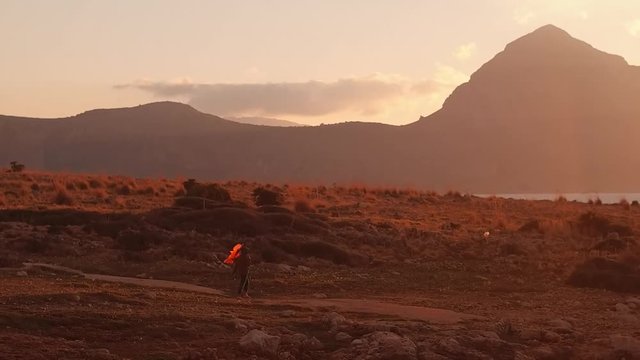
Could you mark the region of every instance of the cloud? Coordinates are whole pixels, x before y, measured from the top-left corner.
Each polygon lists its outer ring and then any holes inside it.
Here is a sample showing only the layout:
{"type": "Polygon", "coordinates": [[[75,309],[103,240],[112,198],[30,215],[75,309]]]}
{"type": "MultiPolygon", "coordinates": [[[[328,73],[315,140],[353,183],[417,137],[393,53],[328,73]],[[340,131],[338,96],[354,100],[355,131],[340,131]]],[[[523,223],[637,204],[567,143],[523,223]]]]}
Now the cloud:
{"type": "Polygon", "coordinates": [[[203,111],[224,116],[279,116],[283,115],[306,116],[322,116],[342,112],[349,112],[369,117],[385,110],[386,106],[404,98],[425,96],[450,87],[453,80],[458,76],[452,68],[441,68],[434,80],[412,81],[401,76],[380,74],[363,77],[346,78],[331,82],[311,81],[303,82],[225,84],[213,84],[195,83],[187,79],[168,82],[139,80],[129,84],[117,85],[117,89],[136,88],[148,92],[157,97],[180,97],[195,107],[203,111]]]}
{"type": "Polygon", "coordinates": [[[521,9],[517,9],[514,13],[513,18],[517,23],[521,25],[525,25],[527,24],[536,17],[536,13],[533,12],[533,11],[521,9]]]}
{"type": "Polygon", "coordinates": [[[470,42],[459,46],[454,53],[454,56],[459,60],[463,61],[468,59],[473,56],[474,53],[477,48],[477,44],[474,42],[470,42]]]}
{"type": "Polygon", "coordinates": [[[469,80],[469,75],[466,74],[448,65],[438,64],[435,72],[433,80],[439,84],[445,85],[450,88],[461,84],[469,80]]]}
{"type": "Polygon", "coordinates": [[[640,37],[640,19],[636,19],[626,24],[627,31],[633,36],[636,37],[640,37]]]}
{"type": "Polygon", "coordinates": [[[584,10],[583,10],[578,13],[579,18],[583,20],[588,20],[590,16],[588,11],[584,10]]]}

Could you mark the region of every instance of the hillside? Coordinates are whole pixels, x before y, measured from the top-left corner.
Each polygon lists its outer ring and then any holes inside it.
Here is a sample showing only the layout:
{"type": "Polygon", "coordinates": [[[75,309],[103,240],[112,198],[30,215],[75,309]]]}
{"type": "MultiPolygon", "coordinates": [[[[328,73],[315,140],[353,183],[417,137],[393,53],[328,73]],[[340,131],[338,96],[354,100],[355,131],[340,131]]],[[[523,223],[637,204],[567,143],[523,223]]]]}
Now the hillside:
{"type": "Polygon", "coordinates": [[[549,24],[513,42],[472,75],[470,81],[458,87],[439,111],[410,125],[400,127],[367,123],[350,123],[311,127],[268,127],[233,123],[177,103],[156,103],[131,108],[90,111],[70,118],[43,120],[0,116],[0,163],[17,160],[32,168],[125,174],[137,176],[185,176],[225,180],[234,179],[328,183],[361,183],[489,193],[544,192],[636,192],[640,181],[640,145],[634,138],[640,131],[640,68],[628,65],[621,57],[604,53],[549,24]]]}
{"type": "Polygon", "coordinates": [[[108,175],[1,171],[0,176],[0,321],[0,358],[5,359],[233,359],[362,359],[369,352],[371,359],[608,359],[635,358],[640,310],[640,249],[635,239],[640,228],[640,205],[625,203],[607,205],[552,201],[525,201],[399,189],[352,186],[273,185],[236,181],[215,184],[230,193],[227,201],[185,203],[183,184],[179,179],[142,179],[108,175]],[[250,299],[238,298],[230,267],[221,263],[238,241],[248,244],[252,258],[250,299]],[[256,206],[251,195],[257,186],[283,193],[282,205],[256,206]],[[245,346],[243,339],[252,330],[261,330],[278,341],[268,346],[245,346]]]}

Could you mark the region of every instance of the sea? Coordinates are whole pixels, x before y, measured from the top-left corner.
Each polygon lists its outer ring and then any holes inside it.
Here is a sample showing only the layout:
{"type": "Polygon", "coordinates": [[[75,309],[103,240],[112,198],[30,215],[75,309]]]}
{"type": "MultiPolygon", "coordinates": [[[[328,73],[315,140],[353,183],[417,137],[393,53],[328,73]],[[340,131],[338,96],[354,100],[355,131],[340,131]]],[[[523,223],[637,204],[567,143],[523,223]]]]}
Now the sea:
{"type": "Polygon", "coordinates": [[[520,194],[514,193],[516,194],[476,194],[476,196],[483,197],[487,197],[494,196],[502,198],[528,200],[556,200],[561,196],[565,198],[569,201],[586,202],[593,200],[600,199],[605,204],[610,204],[619,203],[622,199],[626,200],[630,203],[634,201],[640,201],[640,193],[562,193],[564,194],[556,193],[526,193],[520,194]]]}

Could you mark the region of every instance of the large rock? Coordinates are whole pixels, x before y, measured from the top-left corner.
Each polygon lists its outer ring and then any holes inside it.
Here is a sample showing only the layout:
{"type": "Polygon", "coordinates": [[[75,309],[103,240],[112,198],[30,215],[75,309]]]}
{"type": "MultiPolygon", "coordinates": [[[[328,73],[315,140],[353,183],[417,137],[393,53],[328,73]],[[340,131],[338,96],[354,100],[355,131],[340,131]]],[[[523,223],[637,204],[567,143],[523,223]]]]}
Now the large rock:
{"type": "Polygon", "coordinates": [[[240,339],[239,343],[240,347],[246,351],[251,352],[274,355],[276,354],[280,344],[281,340],[279,336],[275,336],[269,335],[262,331],[255,329],[250,331],[240,339]]]}
{"type": "Polygon", "coordinates": [[[407,338],[391,332],[376,332],[365,335],[361,338],[359,342],[352,342],[352,359],[389,360],[412,360],[417,359],[417,347],[414,342],[407,338]]]}
{"type": "Polygon", "coordinates": [[[633,358],[640,358],[640,340],[630,336],[618,335],[611,335],[610,338],[610,342],[612,347],[614,351],[619,352],[630,355],[633,358]]]}

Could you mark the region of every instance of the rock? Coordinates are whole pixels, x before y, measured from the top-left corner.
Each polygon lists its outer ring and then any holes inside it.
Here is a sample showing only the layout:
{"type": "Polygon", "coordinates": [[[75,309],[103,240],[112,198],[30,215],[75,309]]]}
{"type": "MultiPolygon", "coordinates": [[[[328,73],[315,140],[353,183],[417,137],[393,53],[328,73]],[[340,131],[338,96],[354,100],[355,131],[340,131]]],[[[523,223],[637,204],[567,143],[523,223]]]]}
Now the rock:
{"type": "Polygon", "coordinates": [[[22,277],[27,277],[28,275],[29,274],[25,271],[18,271],[16,274],[17,276],[22,277]]]}
{"type": "Polygon", "coordinates": [[[454,354],[458,354],[463,353],[465,349],[464,348],[455,338],[446,338],[448,339],[443,339],[439,341],[437,345],[438,349],[439,349],[447,353],[454,354]]]}
{"type": "Polygon", "coordinates": [[[328,313],[323,316],[323,320],[329,327],[331,332],[332,331],[336,331],[339,327],[339,326],[347,321],[345,317],[335,312],[330,312],[332,313],[328,313]]]}
{"type": "Polygon", "coordinates": [[[292,317],[296,315],[296,312],[293,310],[285,310],[281,312],[281,316],[286,317],[292,317]]]}
{"type": "Polygon", "coordinates": [[[356,339],[351,342],[351,346],[360,346],[360,345],[364,344],[364,341],[360,339],[356,339]]]}
{"type": "Polygon", "coordinates": [[[542,346],[536,348],[531,351],[532,355],[538,360],[550,359],[554,359],[555,353],[551,347],[547,346],[542,346]]]}
{"type": "Polygon", "coordinates": [[[312,295],[314,298],[321,299],[326,299],[327,297],[327,295],[323,293],[315,293],[312,295]]]}
{"type": "Polygon", "coordinates": [[[109,350],[105,348],[101,348],[97,349],[91,349],[86,352],[87,357],[88,359],[97,360],[113,360],[118,359],[118,356],[111,354],[109,350]]]}
{"type": "Polygon", "coordinates": [[[626,303],[630,305],[630,304],[634,304],[638,307],[640,307],[640,298],[636,297],[631,297],[627,299],[626,298],[626,303]]]}
{"type": "Polygon", "coordinates": [[[517,351],[514,355],[514,356],[513,360],[536,360],[536,359],[524,353],[517,351]]]}
{"type": "Polygon", "coordinates": [[[625,304],[621,303],[617,303],[615,306],[615,310],[618,312],[622,312],[625,313],[630,312],[630,307],[625,304]]]}
{"type": "Polygon", "coordinates": [[[614,317],[619,321],[625,323],[633,324],[639,321],[638,317],[633,314],[629,312],[616,312],[615,314],[614,312],[614,317]]]}
{"type": "Polygon", "coordinates": [[[524,340],[541,340],[543,337],[543,332],[539,330],[535,329],[532,329],[526,328],[519,331],[519,337],[524,340]]]}
{"type": "Polygon", "coordinates": [[[306,266],[300,265],[297,268],[298,271],[306,272],[310,272],[311,270],[311,268],[306,266]]]}
{"type": "Polygon", "coordinates": [[[153,300],[157,299],[157,293],[154,291],[146,291],[141,294],[141,296],[144,298],[148,299],[153,300]]]}
{"type": "Polygon", "coordinates": [[[262,331],[255,329],[253,329],[241,338],[239,342],[240,347],[246,351],[259,353],[264,354],[275,355],[279,347],[281,339],[279,336],[273,336],[269,335],[262,331]]]}
{"type": "Polygon", "coordinates": [[[375,332],[366,335],[361,338],[361,343],[352,342],[352,354],[354,359],[389,360],[417,360],[417,347],[414,342],[409,339],[394,333],[388,332],[375,332]]]}
{"type": "Polygon", "coordinates": [[[285,264],[277,264],[275,267],[276,270],[282,272],[286,272],[288,273],[293,271],[293,270],[292,266],[285,264]]]}
{"type": "Polygon", "coordinates": [[[315,337],[310,337],[312,338],[307,338],[303,343],[303,348],[307,350],[320,350],[324,348],[324,345],[315,337]]]}
{"type": "Polygon", "coordinates": [[[338,332],[335,336],[335,340],[339,342],[346,342],[351,340],[353,338],[348,333],[344,332],[338,332]]]}
{"type": "Polygon", "coordinates": [[[398,276],[402,274],[398,273],[400,272],[394,271],[389,272],[393,275],[394,275],[398,276]]]}
{"type": "Polygon", "coordinates": [[[573,325],[569,322],[565,320],[561,319],[555,319],[550,321],[549,320],[549,325],[553,327],[553,328],[556,332],[565,333],[569,333],[573,331],[573,325]]]}
{"type": "Polygon", "coordinates": [[[640,340],[630,336],[620,335],[610,335],[610,344],[614,351],[619,352],[623,352],[628,354],[632,356],[632,358],[640,357],[640,340]]]}
{"type": "Polygon", "coordinates": [[[242,333],[246,333],[250,327],[250,326],[249,322],[236,318],[234,318],[231,323],[234,329],[242,333]]]}
{"type": "Polygon", "coordinates": [[[563,339],[562,338],[558,333],[551,331],[543,331],[542,334],[542,340],[548,342],[559,342],[563,339]]]}
{"type": "Polygon", "coordinates": [[[450,360],[450,358],[427,349],[419,351],[419,360],[450,360]]]}

